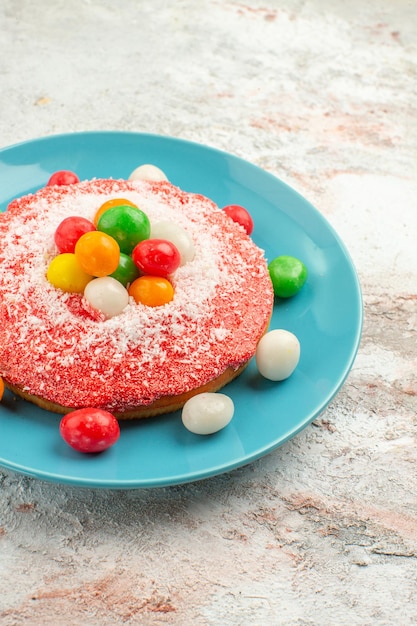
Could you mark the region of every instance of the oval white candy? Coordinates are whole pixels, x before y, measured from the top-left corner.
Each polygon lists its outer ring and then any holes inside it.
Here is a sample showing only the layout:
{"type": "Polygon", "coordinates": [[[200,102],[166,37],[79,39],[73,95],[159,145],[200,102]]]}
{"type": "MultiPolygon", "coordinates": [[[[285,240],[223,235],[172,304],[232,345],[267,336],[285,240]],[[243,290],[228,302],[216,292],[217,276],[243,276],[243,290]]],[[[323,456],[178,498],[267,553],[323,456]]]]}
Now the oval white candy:
{"type": "Polygon", "coordinates": [[[300,358],[300,344],[296,336],[291,332],[281,329],[277,329],[268,332],[261,338],[258,344],[255,357],[258,369],[262,376],[273,381],[281,381],[289,377],[293,372],[297,366],[300,358]]]}
{"type": "Polygon", "coordinates": [[[181,266],[186,264],[187,262],[192,261],[195,255],[195,250],[193,241],[189,233],[181,226],[174,222],[168,221],[161,221],[151,225],[151,231],[150,238],[157,238],[169,240],[175,245],[180,253],[181,259],[181,266]]]}
{"type": "Polygon", "coordinates": [[[94,309],[98,310],[104,314],[106,318],[110,318],[120,314],[127,305],[129,301],[129,294],[125,287],[118,281],[112,277],[107,276],[94,279],[88,283],[84,291],[84,295],[87,300],[94,309]]]}
{"type": "Polygon", "coordinates": [[[155,181],[168,181],[168,178],[162,170],[156,166],[151,164],[143,164],[135,169],[130,175],[128,179],[130,181],[140,180],[155,181]]]}
{"type": "Polygon", "coordinates": [[[225,427],[232,419],[234,412],[234,404],[230,397],[220,393],[204,392],[191,397],[185,404],[182,410],[182,420],[185,427],[190,431],[196,434],[205,435],[214,433],[225,427]]]}

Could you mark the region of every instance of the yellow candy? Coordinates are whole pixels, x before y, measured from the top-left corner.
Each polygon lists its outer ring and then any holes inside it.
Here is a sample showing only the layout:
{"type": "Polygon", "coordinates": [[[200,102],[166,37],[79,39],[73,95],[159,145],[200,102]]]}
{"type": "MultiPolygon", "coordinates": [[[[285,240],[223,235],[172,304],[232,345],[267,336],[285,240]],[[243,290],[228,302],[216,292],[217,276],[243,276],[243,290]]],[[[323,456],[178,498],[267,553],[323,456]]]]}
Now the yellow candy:
{"type": "Polygon", "coordinates": [[[48,268],[46,276],[48,281],[55,287],[67,292],[74,293],[83,293],[86,286],[92,279],[93,277],[85,272],[81,267],[74,253],[64,253],[55,257],[51,262],[48,268]]]}

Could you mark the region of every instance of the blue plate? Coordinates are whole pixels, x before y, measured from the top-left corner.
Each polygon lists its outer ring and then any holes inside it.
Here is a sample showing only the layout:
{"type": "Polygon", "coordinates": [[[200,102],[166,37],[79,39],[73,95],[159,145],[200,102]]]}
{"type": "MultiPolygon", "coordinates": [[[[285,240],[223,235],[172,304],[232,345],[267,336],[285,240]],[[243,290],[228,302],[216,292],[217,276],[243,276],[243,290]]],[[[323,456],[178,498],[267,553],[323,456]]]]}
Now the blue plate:
{"type": "Polygon", "coordinates": [[[23,143],[0,150],[0,209],[5,210],[10,200],[44,186],[53,171],[64,169],[75,171],[81,179],[98,178],[127,178],[132,170],[142,163],[152,163],[164,170],[170,181],[185,190],[205,194],[221,207],[230,204],[242,204],[252,214],[255,224],[253,239],[265,252],[268,260],[285,253],[303,259],[309,270],[308,281],[300,293],[292,299],[275,303],[271,328],[284,328],[296,334],[301,344],[301,360],[294,374],[284,382],[274,383],[261,378],[253,360],[242,375],[224,390],[235,402],[235,417],[224,430],[207,437],[193,435],[182,426],[180,412],[158,418],[122,424],[120,441],[101,455],[84,455],[76,453],[61,440],[58,428],[60,418],[12,396],[7,390],[0,406],[0,464],[10,469],[42,479],[81,486],[120,489],[168,486],[210,477],[244,465],[270,452],[297,434],[322,411],[341,387],[352,365],[359,345],[362,322],[362,308],[360,286],[349,255],[339,237],[317,210],[291,188],[250,163],[218,150],[183,140],[147,134],[116,132],[89,132],[48,137],[23,143]]]}

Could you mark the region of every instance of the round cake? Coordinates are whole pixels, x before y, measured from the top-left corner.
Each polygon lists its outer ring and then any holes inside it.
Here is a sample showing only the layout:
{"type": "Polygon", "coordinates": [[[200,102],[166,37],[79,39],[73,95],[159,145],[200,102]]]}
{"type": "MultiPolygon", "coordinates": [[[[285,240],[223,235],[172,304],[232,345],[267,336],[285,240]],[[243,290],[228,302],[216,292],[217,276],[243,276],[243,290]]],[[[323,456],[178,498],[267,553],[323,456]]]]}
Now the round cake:
{"type": "Polygon", "coordinates": [[[206,197],[182,191],[168,182],[105,180],[98,179],[65,186],[48,186],[33,194],[14,200],[0,218],[0,374],[8,388],[18,395],[50,411],[65,413],[79,408],[94,407],[110,411],[120,419],[147,417],[180,409],[191,396],[204,391],[217,391],[238,375],[255,354],[257,343],[267,329],[272,311],[274,294],[264,255],[242,228],[206,197]],[[76,215],[92,221],[99,207],[108,200],[121,197],[133,203],[148,216],[150,224],[168,220],[181,226],[192,239],[195,251],[193,259],[178,267],[169,278],[174,290],[173,300],[161,306],[148,306],[130,298],[122,312],[109,319],[91,306],[82,293],[71,293],[58,288],[47,279],[48,266],[58,253],[54,237],[58,225],[66,218],[76,215]]]}

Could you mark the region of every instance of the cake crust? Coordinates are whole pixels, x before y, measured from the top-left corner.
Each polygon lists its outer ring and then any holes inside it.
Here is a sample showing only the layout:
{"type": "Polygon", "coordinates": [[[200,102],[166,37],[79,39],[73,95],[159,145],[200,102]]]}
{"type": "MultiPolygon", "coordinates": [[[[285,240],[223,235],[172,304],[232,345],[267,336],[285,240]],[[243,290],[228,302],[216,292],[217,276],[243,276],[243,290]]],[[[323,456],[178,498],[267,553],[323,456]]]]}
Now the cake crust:
{"type": "MultiPolygon", "coordinates": [[[[165,396],[156,400],[150,405],[139,406],[135,408],[126,410],[122,412],[112,411],[116,418],[120,420],[139,419],[152,417],[163,414],[173,412],[182,408],[186,401],[193,396],[203,392],[214,392],[218,391],[240,375],[248,365],[247,362],[235,370],[232,368],[228,368],[217,378],[202,386],[185,393],[174,396],[165,396]]],[[[19,387],[6,382],[5,386],[16,395],[29,402],[51,412],[63,415],[68,413],[75,409],[60,405],[24,391],[19,387]]]]}

